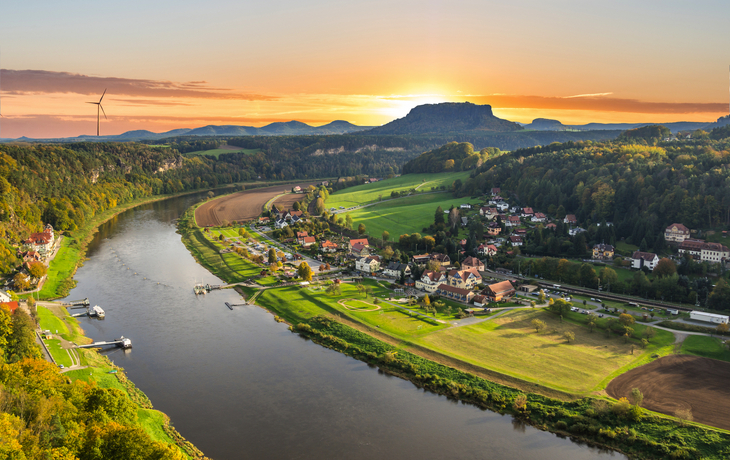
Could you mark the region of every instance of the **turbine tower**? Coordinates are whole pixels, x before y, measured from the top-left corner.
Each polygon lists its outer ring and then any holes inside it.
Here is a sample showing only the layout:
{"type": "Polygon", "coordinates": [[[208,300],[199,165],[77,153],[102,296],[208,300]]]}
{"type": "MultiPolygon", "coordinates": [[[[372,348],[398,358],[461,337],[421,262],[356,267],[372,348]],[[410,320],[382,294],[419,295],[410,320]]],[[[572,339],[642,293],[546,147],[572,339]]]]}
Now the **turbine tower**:
{"type": "Polygon", "coordinates": [[[105,119],[107,119],[107,117],[101,104],[101,102],[105,94],[107,89],[105,89],[99,101],[100,102],[88,102],[86,103],[92,104],[96,104],[97,106],[97,136],[100,136],[100,112],[105,114],[105,119]]]}

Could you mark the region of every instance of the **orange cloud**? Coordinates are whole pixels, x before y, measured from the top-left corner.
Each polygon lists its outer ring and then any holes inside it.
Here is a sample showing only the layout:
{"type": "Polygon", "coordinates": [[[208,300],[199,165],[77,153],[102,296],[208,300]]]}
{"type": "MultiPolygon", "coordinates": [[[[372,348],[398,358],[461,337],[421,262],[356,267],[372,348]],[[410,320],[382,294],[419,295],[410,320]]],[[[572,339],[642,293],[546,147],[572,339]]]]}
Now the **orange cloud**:
{"type": "Polygon", "coordinates": [[[278,99],[273,96],[249,93],[237,93],[229,89],[210,87],[203,81],[180,83],[169,81],[142,79],[132,79],[116,77],[98,77],[72,73],[41,70],[17,70],[1,69],[2,75],[3,93],[19,95],[58,93],[72,93],[86,95],[99,95],[105,88],[111,94],[139,97],[226,99],[234,99],[252,101],[265,101],[278,99]]]}

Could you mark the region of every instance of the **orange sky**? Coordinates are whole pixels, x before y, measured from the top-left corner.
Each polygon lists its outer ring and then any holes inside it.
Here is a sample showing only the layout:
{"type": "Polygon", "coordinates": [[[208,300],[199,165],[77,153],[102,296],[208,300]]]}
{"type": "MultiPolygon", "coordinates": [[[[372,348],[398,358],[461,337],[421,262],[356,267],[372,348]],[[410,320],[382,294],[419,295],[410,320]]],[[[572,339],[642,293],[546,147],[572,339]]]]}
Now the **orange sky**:
{"type": "Polygon", "coordinates": [[[728,113],[728,58],[722,55],[730,36],[724,21],[730,14],[730,3],[715,1],[612,2],[608,4],[574,0],[497,2],[493,1],[310,1],[272,0],[260,5],[248,2],[126,1],[111,5],[74,0],[38,7],[31,2],[5,2],[0,8],[1,137],[57,137],[96,133],[96,107],[85,102],[94,101],[108,88],[103,104],[109,119],[102,119],[102,134],[117,134],[137,128],[160,132],[176,128],[221,124],[261,126],[274,121],[297,120],[316,125],[339,119],[362,125],[379,125],[404,115],[417,104],[450,101],[465,101],[492,105],[495,115],[523,123],[539,117],[558,119],[564,123],[710,121],[728,113]]]}

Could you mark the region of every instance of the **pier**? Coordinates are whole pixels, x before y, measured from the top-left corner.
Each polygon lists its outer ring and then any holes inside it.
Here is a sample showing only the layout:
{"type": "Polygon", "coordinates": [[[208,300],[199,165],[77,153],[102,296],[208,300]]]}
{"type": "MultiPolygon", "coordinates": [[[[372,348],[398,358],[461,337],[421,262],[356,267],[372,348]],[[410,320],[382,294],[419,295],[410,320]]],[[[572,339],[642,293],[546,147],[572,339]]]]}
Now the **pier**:
{"type": "Polygon", "coordinates": [[[61,303],[65,306],[69,306],[72,308],[82,308],[87,307],[91,304],[90,303],[87,297],[85,299],[66,302],[61,303]]]}
{"type": "Polygon", "coordinates": [[[231,310],[233,310],[233,307],[246,306],[250,305],[246,303],[240,304],[232,304],[228,302],[225,302],[225,305],[231,310]]]}
{"type": "MultiPolygon", "coordinates": [[[[100,319],[105,319],[105,313],[103,309],[97,305],[92,308],[86,306],[86,311],[82,313],[71,314],[72,317],[76,317],[85,316],[94,317],[100,319]]],[[[81,307],[70,307],[73,308],[83,308],[81,307]]]]}
{"type": "Polygon", "coordinates": [[[87,348],[109,346],[113,345],[120,348],[127,349],[132,348],[132,344],[131,339],[122,336],[120,339],[109,341],[96,342],[91,344],[82,345],[78,345],[74,348],[87,348]]]}

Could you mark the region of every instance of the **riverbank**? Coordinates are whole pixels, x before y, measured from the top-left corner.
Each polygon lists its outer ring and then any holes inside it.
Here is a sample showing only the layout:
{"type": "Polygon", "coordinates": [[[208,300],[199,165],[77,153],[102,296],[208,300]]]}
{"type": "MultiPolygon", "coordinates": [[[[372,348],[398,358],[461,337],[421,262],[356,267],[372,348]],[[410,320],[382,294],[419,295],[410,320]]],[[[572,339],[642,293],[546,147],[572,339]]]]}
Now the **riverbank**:
{"type": "Polygon", "coordinates": [[[67,357],[72,353],[78,356],[77,360],[71,359],[71,365],[65,365],[62,374],[71,383],[78,380],[93,384],[100,388],[120,390],[136,407],[137,418],[134,425],[143,429],[153,440],[176,446],[187,459],[206,459],[203,453],[181,435],[171,424],[169,417],[163,413],[154,409],[148,397],[127,378],[123,368],[114,364],[109,358],[95,349],[74,349],[73,344],[91,343],[91,339],[85,336],[76,318],[70,316],[65,307],[58,303],[44,302],[37,307],[40,330],[50,330],[52,338],[43,340],[47,347],[55,363],[59,364],[67,361],[67,357]]]}
{"type": "MultiPolygon", "coordinates": [[[[633,406],[629,403],[604,397],[580,397],[555,391],[534,383],[507,379],[485,368],[456,362],[450,357],[407,340],[399,340],[386,333],[384,328],[403,325],[382,323],[377,329],[350,317],[368,313],[358,312],[348,315],[331,305],[328,300],[308,292],[317,286],[302,287],[270,288],[256,298],[256,303],[290,324],[291,330],[319,344],[378,367],[385,372],[412,382],[416,385],[439,394],[503,414],[509,414],[540,429],[567,436],[580,441],[625,453],[635,458],[725,458],[730,448],[730,437],[725,432],[700,425],[683,422],[633,406]]],[[[343,287],[343,296],[357,295],[343,287]]],[[[205,267],[218,276],[214,264],[205,267]]],[[[417,331],[424,331],[431,326],[423,325],[417,331]]],[[[247,294],[252,294],[249,289],[241,288],[247,294]]],[[[372,292],[381,298],[380,292],[372,292]]]]}

